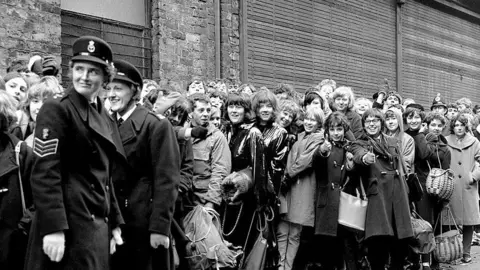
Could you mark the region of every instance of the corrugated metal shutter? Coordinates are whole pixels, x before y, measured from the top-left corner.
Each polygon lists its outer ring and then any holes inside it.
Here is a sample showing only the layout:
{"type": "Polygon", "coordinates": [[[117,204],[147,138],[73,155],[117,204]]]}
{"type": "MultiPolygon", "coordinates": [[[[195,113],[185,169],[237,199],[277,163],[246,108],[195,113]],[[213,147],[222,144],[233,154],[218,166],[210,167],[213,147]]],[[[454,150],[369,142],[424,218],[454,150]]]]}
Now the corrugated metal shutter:
{"type": "Polygon", "coordinates": [[[466,96],[476,103],[480,102],[480,25],[438,9],[428,6],[416,1],[408,1],[404,6],[403,26],[404,32],[403,44],[404,48],[403,60],[404,84],[405,96],[412,97],[415,101],[425,105],[429,108],[437,93],[441,93],[450,102],[466,96]]]}
{"type": "Polygon", "coordinates": [[[248,78],[253,85],[272,87],[281,82],[291,83],[299,90],[318,84],[322,79],[331,78],[336,80],[338,85],[353,86],[357,94],[371,96],[386,77],[390,82],[393,89],[395,87],[396,73],[396,31],[395,0],[317,1],[304,0],[288,1],[270,1],[248,0],[247,12],[248,78]]]}
{"type": "Polygon", "coordinates": [[[120,59],[128,61],[137,67],[145,78],[151,78],[152,72],[152,61],[151,38],[150,29],[145,27],[118,22],[71,12],[63,10],[61,16],[61,35],[62,57],[62,79],[64,86],[68,83],[68,64],[72,55],[72,47],[74,40],[81,36],[90,35],[100,37],[110,44],[114,53],[114,59],[120,59]]]}

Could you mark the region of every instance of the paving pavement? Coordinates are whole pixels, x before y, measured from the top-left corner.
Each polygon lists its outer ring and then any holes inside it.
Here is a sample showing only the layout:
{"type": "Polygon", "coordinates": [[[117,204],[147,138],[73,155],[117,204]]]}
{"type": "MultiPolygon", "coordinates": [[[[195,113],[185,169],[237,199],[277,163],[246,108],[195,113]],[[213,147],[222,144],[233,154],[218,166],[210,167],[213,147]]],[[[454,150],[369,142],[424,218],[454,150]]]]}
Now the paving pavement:
{"type": "Polygon", "coordinates": [[[472,263],[471,263],[467,265],[461,265],[459,260],[457,264],[441,264],[442,270],[480,270],[480,246],[472,246],[471,253],[472,259],[472,263]]]}

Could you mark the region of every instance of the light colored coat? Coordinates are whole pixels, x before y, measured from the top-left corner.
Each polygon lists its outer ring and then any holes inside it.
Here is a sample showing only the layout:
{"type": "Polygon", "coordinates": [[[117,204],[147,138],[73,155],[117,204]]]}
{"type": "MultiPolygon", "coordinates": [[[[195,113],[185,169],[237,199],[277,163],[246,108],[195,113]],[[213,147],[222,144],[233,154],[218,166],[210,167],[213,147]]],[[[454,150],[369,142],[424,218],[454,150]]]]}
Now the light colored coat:
{"type": "Polygon", "coordinates": [[[293,146],[289,154],[286,169],[287,174],[292,178],[297,180],[293,184],[290,191],[287,193],[286,198],[288,206],[288,211],[284,218],[287,221],[305,226],[313,227],[315,220],[315,208],[316,182],[315,171],[312,166],[315,153],[320,144],[324,142],[323,133],[313,133],[307,135],[303,132],[298,135],[298,140],[293,146]]]}
{"type": "MultiPolygon", "coordinates": [[[[462,140],[458,140],[455,135],[450,135],[446,137],[451,154],[451,163],[450,168],[454,173],[454,191],[449,204],[456,222],[459,225],[475,225],[480,224],[479,196],[478,191],[478,180],[480,180],[480,169],[476,164],[480,159],[480,142],[474,136],[467,134],[462,140]]],[[[445,225],[452,223],[446,215],[446,211],[442,211],[442,217],[445,225]]]]}

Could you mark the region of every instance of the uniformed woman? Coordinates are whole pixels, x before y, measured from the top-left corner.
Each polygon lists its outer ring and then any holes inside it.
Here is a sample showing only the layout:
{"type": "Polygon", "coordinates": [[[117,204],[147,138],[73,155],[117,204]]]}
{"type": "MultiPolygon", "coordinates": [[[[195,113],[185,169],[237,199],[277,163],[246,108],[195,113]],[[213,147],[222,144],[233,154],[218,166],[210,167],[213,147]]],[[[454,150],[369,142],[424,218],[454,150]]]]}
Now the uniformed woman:
{"type": "Polygon", "coordinates": [[[101,270],[110,269],[110,254],[115,251],[116,244],[122,244],[120,225],[123,221],[113,189],[112,182],[122,176],[121,169],[127,165],[117,127],[103,107],[100,100],[97,96],[100,89],[110,81],[113,75],[111,47],[100,38],[85,36],[76,40],[73,45],[73,55],[70,65],[69,75],[73,85],[64,95],[57,95],[51,99],[46,100],[38,114],[33,149],[36,158],[33,165],[31,183],[36,212],[31,229],[25,269],[78,269],[101,270]]]}
{"type": "Polygon", "coordinates": [[[165,118],[161,119],[141,105],[137,104],[143,81],[139,71],[130,63],[120,60],[115,62],[116,74],[113,80],[107,87],[107,97],[111,105],[113,116],[119,125],[120,134],[129,165],[126,180],[121,182],[115,182],[116,191],[125,220],[125,224],[122,228],[125,245],[118,248],[118,253],[113,256],[114,269],[161,269],[165,270],[173,269],[169,255],[170,245],[170,228],[180,177],[180,153],[175,133],[169,121],[165,118]]]}

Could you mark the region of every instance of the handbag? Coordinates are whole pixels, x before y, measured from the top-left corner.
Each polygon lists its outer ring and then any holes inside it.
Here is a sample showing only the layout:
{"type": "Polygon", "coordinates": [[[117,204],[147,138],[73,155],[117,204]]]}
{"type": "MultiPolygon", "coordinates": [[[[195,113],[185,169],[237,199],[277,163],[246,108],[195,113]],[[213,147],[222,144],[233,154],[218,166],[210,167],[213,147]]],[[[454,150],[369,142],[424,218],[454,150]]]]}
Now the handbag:
{"type": "MultiPolygon", "coordinates": [[[[18,172],[19,186],[21,198],[22,208],[23,213],[22,217],[18,223],[18,228],[17,228],[24,236],[28,236],[32,222],[33,214],[31,210],[26,208],[25,197],[23,187],[21,172],[20,158],[20,154],[21,144],[24,141],[19,141],[15,147],[16,162],[18,166],[18,172]]],[[[26,237],[27,239],[28,241],[28,237],[26,237]]]]}
{"type": "Polygon", "coordinates": [[[407,172],[405,165],[402,155],[399,155],[400,160],[403,170],[404,175],[406,175],[405,179],[409,190],[408,195],[410,201],[413,202],[417,202],[421,200],[423,196],[423,189],[418,178],[416,173],[412,173],[407,175],[406,176],[407,172]]]}
{"type": "Polygon", "coordinates": [[[431,224],[423,219],[415,210],[412,210],[411,222],[414,234],[414,241],[411,242],[410,246],[416,254],[428,254],[433,251],[436,247],[435,237],[433,231],[431,224]]]}
{"type": "Polygon", "coordinates": [[[267,239],[263,237],[263,233],[267,227],[267,219],[265,216],[265,224],[262,228],[261,219],[262,215],[258,211],[254,211],[258,218],[256,229],[258,230],[259,234],[252,248],[248,254],[245,254],[245,250],[254,222],[255,218],[253,216],[252,219],[243,250],[244,251],[244,255],[240,264],[239,270],[264,270],[265,268],[267,253],[268,246],[267,239]]]}
{"type": "Polygon", "coordinates": [[[357,191],[357,196],[354,196],[343,191],[349,180],[348,177],[346,183],[344,184],[340,193],[339,212],[338,219],[338,223],[347,227],[362,231],[366,230],[365,229],[365,222],[368,202],[362,181],[360,179],[360,183],[361,197],[357,191]]]}
{"type": "Polygon", "coordinates": [[[426,180],[426,185],[427,193],[439,199],[448,201],[452,195],[454,190],[454,181],[453,172],[449,169],[445,170],[441,168],[441,161],[439,157],[438,150],[438,145],[437,148],[437,156],[440,168],[432,168],[427,160],[427,164],[430,170],[426,180]]]}
{"type": "Polygon", "coordinates": [[[438,262],[445,263],[453,261],[458,259],[462,257],[463,251],[462,236],[456,223],[452,213],[448,205],[444,211],[447,211],[447,216],[452,220],[456,230],[451,230],[444,233],[442,231],[442,220],[441,215],[438,216],[437,221],[435,225],[435,230],[439,223],[440,225],[440,235],[435,237],[436,247],[433,253],[434,257],[438,262]]]}

